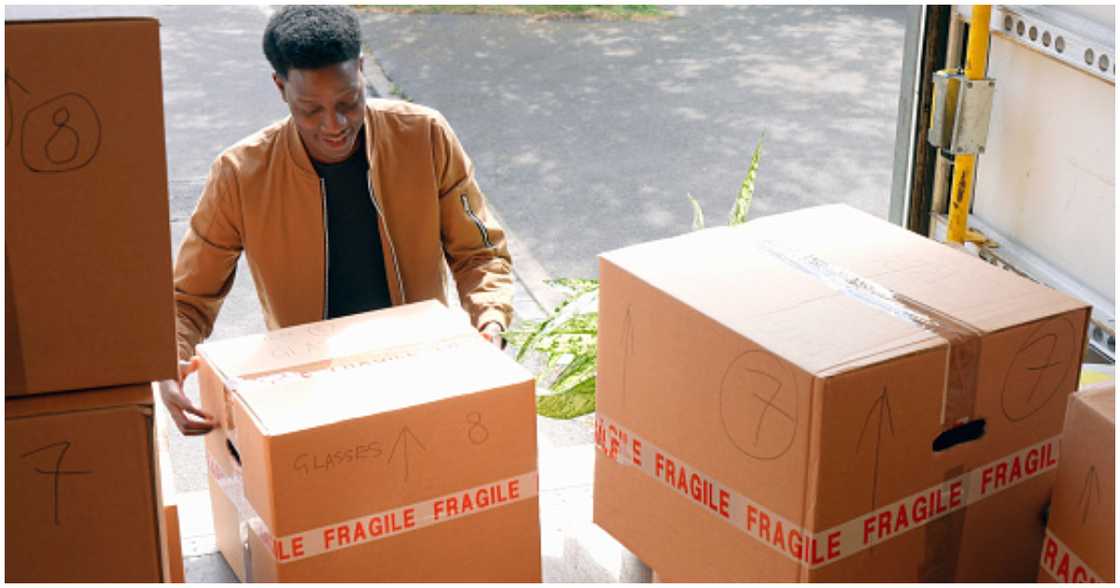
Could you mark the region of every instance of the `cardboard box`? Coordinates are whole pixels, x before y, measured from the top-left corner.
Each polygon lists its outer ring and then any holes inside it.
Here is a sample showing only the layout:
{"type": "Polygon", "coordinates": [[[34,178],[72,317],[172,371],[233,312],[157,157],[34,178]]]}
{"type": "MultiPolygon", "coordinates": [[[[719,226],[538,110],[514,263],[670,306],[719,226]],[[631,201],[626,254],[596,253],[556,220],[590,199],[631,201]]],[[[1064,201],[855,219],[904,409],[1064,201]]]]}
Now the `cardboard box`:
{"type": "MultiPolygon", "coordinates": [[[[169,447],[169,436],[174,427],[166,408],[161,401],[155,403],[155,415],[154,420],[157,452],[159,509],[161,514],[160,543],[163,583],[185,583],[181,535],[179,521],[178,500],[174,482],[174,470],[169,447]]],[[[152,383],[152,392],[156,398],[159,394],[157,383],[152,383]]]]}
{"type": "Polygon", "coordinates": [[[162,579],[154,463],[151,388],[146,384],[70,394],[40,396],[6,401],[5,472],[5,580],[9,582],[157,582],[162,579]]]}
{"type": "Polygon", "coordinates": [[[165,155],[158,21],[151,19],[108,19],[96,20],[7,22],[5,28],[6,111],[5,140],[5,395],[11,396],[113,386],[176,377],[176,364],[167,171],[165,155]]]}
{"type": "Polygon", "coordinates": [[[1062,459],[1057,470],[1055,486],[1041,558],[1038,578],[1039,582],[1115,582],[1115,386],[1110,383],[1085,388],[1071,396],[1061,443],[1062,459]]]}
{"type": "Polygon", "coordinates": [[[541,560],[537,489],[535,390],[531,374],[484,340],[467,323],[436,302],[426,302],[198,346],[203,405],[220,416],[221,427],[206,438],[216,536],[223,554],[240,579],[257,581],[541,581],[541,560]]]}
{"type": "Polygon", "coordinates": [[[846,206],[826,206],[754,220],[744,227],[710,229],[601,255],[594,520],[669,581],[1031,580],[1036,576],[1043,531],[1041,513],[1051,490],[1066,399],[1077,381],[1089,308],[1080,302],[846,206]]]}

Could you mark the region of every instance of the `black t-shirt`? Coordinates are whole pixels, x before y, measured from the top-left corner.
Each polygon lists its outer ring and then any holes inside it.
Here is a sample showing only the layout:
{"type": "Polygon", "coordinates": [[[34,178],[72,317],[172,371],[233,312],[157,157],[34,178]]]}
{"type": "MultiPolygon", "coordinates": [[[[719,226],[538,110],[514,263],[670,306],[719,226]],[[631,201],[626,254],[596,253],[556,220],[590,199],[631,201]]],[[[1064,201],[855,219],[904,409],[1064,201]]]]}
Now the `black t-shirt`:
{"type": "Polygon", "coordinates": [[[333,164],[324,164],[312,160],[326,194],[326,234],[328,253],[327,317],[334,318],[391,306],[377,212],[373,204],[368,177],[369,169],[365,148],[365,129],[360,132],[355,153],[345,161],[333,164]]]}

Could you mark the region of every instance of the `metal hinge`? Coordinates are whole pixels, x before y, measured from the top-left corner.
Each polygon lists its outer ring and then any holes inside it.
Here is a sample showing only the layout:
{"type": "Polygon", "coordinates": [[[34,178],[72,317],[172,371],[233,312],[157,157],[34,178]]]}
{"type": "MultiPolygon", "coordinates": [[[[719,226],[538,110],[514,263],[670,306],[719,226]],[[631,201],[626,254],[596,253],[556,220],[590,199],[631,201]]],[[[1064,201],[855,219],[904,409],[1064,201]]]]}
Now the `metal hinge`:
{"type": "Polygon", "coordinates": [[[984,154],[989,128],[996,80],[990,79],[968,80],[960,70],[941,70],[933,74],[933,96],[930,127],[927,139],[930,145],[953,154],[984,154]]]}

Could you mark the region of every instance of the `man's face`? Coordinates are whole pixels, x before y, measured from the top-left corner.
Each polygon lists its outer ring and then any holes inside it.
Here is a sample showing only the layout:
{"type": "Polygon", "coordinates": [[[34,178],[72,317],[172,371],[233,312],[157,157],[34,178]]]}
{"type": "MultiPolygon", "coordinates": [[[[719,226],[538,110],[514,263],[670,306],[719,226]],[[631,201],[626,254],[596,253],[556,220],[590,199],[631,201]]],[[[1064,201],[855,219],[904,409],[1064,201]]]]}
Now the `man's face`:
{"type": "Polygon", "coordinates": [[[274,73],[273,78],[290,110],[305,148],[313,159],[321,163],[336,163],[344,160],[353,153],[358,134],[363,124],[365,97],[361,58],[317,69],[290,69],[286,80],[274,73]]]}

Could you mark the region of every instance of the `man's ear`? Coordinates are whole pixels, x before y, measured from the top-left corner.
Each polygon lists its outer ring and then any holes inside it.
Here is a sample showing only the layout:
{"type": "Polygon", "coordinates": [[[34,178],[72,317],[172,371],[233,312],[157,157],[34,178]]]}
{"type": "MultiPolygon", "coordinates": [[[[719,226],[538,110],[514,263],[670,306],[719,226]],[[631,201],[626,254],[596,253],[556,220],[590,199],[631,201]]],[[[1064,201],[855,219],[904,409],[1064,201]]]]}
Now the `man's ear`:
{"type": "Polygon", "coordinates": [[[358,62],[359,70],[360,73],[364,73],[364,55],[360,54],[358,58],[358,62]]]}
{"type": "Polygon", "coordinates": [[[287,104],[287,97],[286,99],[285,88],[286,82],[278,73],[274,72],[272,74],[272,78],[276,86],[280,93],[282,100],[287,104]]]}

